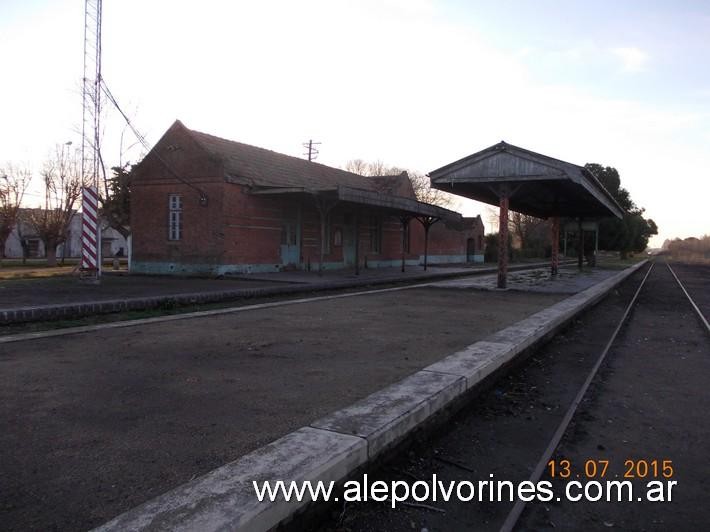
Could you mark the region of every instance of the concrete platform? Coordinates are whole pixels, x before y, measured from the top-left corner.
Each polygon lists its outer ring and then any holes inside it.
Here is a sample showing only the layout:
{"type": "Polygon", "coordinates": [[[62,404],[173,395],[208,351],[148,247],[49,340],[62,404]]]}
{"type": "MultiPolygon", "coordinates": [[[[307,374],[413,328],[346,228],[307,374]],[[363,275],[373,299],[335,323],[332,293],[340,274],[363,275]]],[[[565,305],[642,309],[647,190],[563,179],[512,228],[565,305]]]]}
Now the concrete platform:
{"type": "MultiPolygon", "coordinates": [[[[572,318],[592,305],[644,264],[639,263],[621,272],[615,273],[591,287],[521,320],[367,397],[309,424],[310,428],[348,438],[358,438],[366,445],[368,461],[373,459],[445,408],[459,396],[533,344],[552,334],[572,318]]],[[[360,459],[354,460],[351,455],[329,451],[327,444],[321,444],[315,464],[304,463],[298,452],[288,455],[282,443],[276,442],[272,447],[258,451],[132,510],[103,525],[100,530],[130,530],[165,529],[165,523],[186,529],[191,523],[198,523],[203,530],[237,529],[244,530],[263,530],[283,520],[286,513],[296,511],[309,502],[292,503],[286,512],[283,504],[260,503],[259,510],[254,510],[255,493],[244,487],[245,479],[264,478],[262,473],[274,461],[286,460],[294,467],[286,466],[287,477],[280,476],[283,470],[275,471],[270,480],[341,480],[364,463],[360,459]],[[205,481],[229,473],[236,483],[215,495],[211,489],[204,490],[205,481]],[[223,508],[242,509],[258,517],[243,519],[241,513],[230,520],[223,508]],[[328,462],[328,473],[323,474],[320,463],[328,462]],[[171,519],[171,515],[181,515],[179,520],[171,519]]]]}
{"type": "Polygon", "coordinates": [[[259,448],[420,371],[449,353],[456,352],[563,299],[560,295],[401,286],[374,291],[338,293],[139,320],[0,337],[0,425],[7,430],[0,431],[0,492],[4,494],[0,517],[4,530],[86,530],[222,465],[236,461],[259,448]]]}
{"type": "MultiPolygon", "coordinates": [[[[593,269],[586,268],[581,271],[574,266],[561,267],[557,276],[551,276],[548,268],[540,268],[524,271],[515,271],[509,274],[507,290],[547,293],[568,294],[574,294],[590,287],[618,273],[610,269],[597,268],[593,269]]],[[[481,276],[437,282],[434,286],[449,288],[474,288],[486,290],[497,290],[497,277],[493,275],[483,275],[481,276]]]]}

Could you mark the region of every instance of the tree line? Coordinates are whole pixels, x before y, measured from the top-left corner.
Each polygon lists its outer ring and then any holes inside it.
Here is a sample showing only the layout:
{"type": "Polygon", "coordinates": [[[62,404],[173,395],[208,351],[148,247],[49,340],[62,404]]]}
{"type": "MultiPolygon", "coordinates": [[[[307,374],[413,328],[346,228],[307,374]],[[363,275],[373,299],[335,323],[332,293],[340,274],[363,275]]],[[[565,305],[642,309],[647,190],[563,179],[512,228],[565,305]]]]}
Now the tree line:
{"type": "MultiPolygon", "coordinates": [[[[617,202],[624,212],[623,219],[609,217],[599,220],[599,249],[618,252],[621,258],[626,258],[629,254],[642,252],[647,248],[650,237],[658,233],[657,225],[652,219],[644,217],[645,209],[636,205],[627,189],[621,186],[620,174],[616,168],[596,163],[588,163],[584,167],[591,172],[617,202]]],[[[509,253],[513,258],[525,258],[549,256],[551,252],[549,225],[546,220],[511,211],[509,218],[509,226],[510,242],[508,243],[509,253]]],[[[486,238],[486,260],[497,261],[498,243],[497,234],[488,234],[486,238]]],[[[585,255],[590,253],[593,248],[593,239],[585,239],[585,255]]],[[[568,254],[578,243],[571,240],[568,244],[568,254]]],[[[560,220],[562,226],[576,220],[568,218],[560,220]]]]}
{"type": "Polygon", "coordinates": [[[710,262],[710,235],[705,235],[699,238],[694,237],[667,239],[663,244],[661,253],[669,256],[675,260],[681,260],[685,262],[689,262],[706,263],[710,262]]]}
{"type": "MultiPolygon", "coordinates": [[[[34,204],[25,201],[28,191],[33,180],[33,173],[27,164],[7,163],[0,168],[0,260],[4,259],[6,243],[13,230],[17,231],[23,251],[23,260],[27,257],[29,244],[28,236],[38,238],[44,245],[48,267],[57,264],[57,248],[67,240],[72,217],[78,212],[83,187],[92,185],[93,177],[82,175],[81,154],[80,149],[72,149],[72,142],[55,146],[53,151],[42,163],[39,175],[41,181],[40,200],[34,204]],[[23,207],[23,203],[30,203],[29,207],[23,207]]],[[[112,227],[127,238],[130,233],[129,217],[130,201],[130,165],[112,168],[112,175],[105,178],[106,192],[101,199],[100,213],[104,227],[112,227]]]]}

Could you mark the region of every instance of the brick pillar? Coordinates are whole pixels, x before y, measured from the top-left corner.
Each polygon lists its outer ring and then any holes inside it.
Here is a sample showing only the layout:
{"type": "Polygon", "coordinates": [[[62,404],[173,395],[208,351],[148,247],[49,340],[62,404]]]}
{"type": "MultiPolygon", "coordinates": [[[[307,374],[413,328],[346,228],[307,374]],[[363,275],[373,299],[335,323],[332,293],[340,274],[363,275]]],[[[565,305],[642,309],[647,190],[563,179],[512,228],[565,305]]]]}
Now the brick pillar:
{"type": "Polygon", "coordinates": [[[555,216],[550,218],[551,224],[551,274],[554,276],[558,274],[559,266],[559,232],[560,222],[559,217],[555,216]]]}
{"type": "Polygon", "coordinates": [[[498,272],[497,287],[503,289],[507,287],[508,253],[507,247],[508,239],[508,208],[509,202],[507,190],[502,190],[500,196],[499,235],[498,264],[498,272]]]}

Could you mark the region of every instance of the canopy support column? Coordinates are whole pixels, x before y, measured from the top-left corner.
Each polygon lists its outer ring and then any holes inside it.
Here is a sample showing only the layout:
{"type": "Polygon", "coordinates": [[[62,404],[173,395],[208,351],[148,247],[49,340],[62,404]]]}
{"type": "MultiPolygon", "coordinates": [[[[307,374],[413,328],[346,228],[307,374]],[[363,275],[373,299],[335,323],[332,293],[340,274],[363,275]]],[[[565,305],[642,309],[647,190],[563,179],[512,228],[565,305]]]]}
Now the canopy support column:
{"type": "Polygon", "coordinates": [[[336,204],[338,200],[334,201],[316,197],[315,200],[316,206],[319,214],[320,230],[320,254],[318,271],[318,275],[322,277],[323,271],[323,265],[326,247],[327,231],[327,221],[330,212],[336,204]]]}
{"type": "Polygon", "coordinates": [[[550,218],[551,224],[551,272],[552,276],[557,276],[559,269],[559,230],[560,222],[559,217],[555,216],[550,218]]]}
{"type": "Polygon", "coordinates": [[[407,241],[409,237],[409,229],[410,217],[406,216],[401,216],[400,219],[402,232],[401,251],[401,272],[405,273],[405,256],[407,249],[407,241]]]}
{"type": "Polygon", "coordinates": [[[583,268],[584,252],[584,232],[582,223],[582,219],[580,216],[578,219],[578,241],[577,245],[578,249],[578,267],[580,270],[583,268]]]}
{"type": "Polygon", "coordinates": [[[359,275],[360,271],[360,237],[359,214],[357,210],[354,214],[354,230],[355,262],[355,275],[359,275]]]}
{"type": "Polygon", "coordinates": [[[567,243],[568,233],[565,225],[564,233],[563,248],[563,254],[566,259],[567,257],[567,243]]]}
{"type": "Polygon", "coordinates": [[[424,253],[424,263],[423,265],[424,271],[427,271],[428,263],[428,245],[429,231],[432,225],[433,225],[441,219],[433,216],[417,216],[416,219],[421,223],[423,227],[425,232],[424,253]]]}
{"type": "Polygon", "coordinates": [[[508,224],[509,198],[509,189],[505,186],[501,186],[498,193],[499,197],[499,231],[498,270],[497,287],[504,290],[507,286],[508,256],[508,235],[509,231],[508,224]]]}

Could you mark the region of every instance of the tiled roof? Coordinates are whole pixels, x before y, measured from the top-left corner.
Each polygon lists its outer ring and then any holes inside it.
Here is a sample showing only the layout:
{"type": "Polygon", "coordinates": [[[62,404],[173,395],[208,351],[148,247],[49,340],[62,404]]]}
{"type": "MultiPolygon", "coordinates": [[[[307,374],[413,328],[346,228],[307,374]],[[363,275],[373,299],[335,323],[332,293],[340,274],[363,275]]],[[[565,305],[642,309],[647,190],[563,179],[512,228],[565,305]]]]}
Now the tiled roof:
{"type": "Polygon", "coordinates": [[[196,141],[211,154],[223,160],[225,172],[230,179],[256,187],[283,187],[306,188],[312,190],[331,190],[340,186],[344,186],[371,191],[379,191],[378,186],[373,179],[329,166],[265,149],[229,140],[193,130],[189,130],[196,141]]]}
{"type": "Polygon", "coordinates": [[[417,199],[415,193],[407,172],[402,172],[402,173],[395,175],[373,176],[370,178],[379,192],[386,194],[413,199],[417,199]]]}

